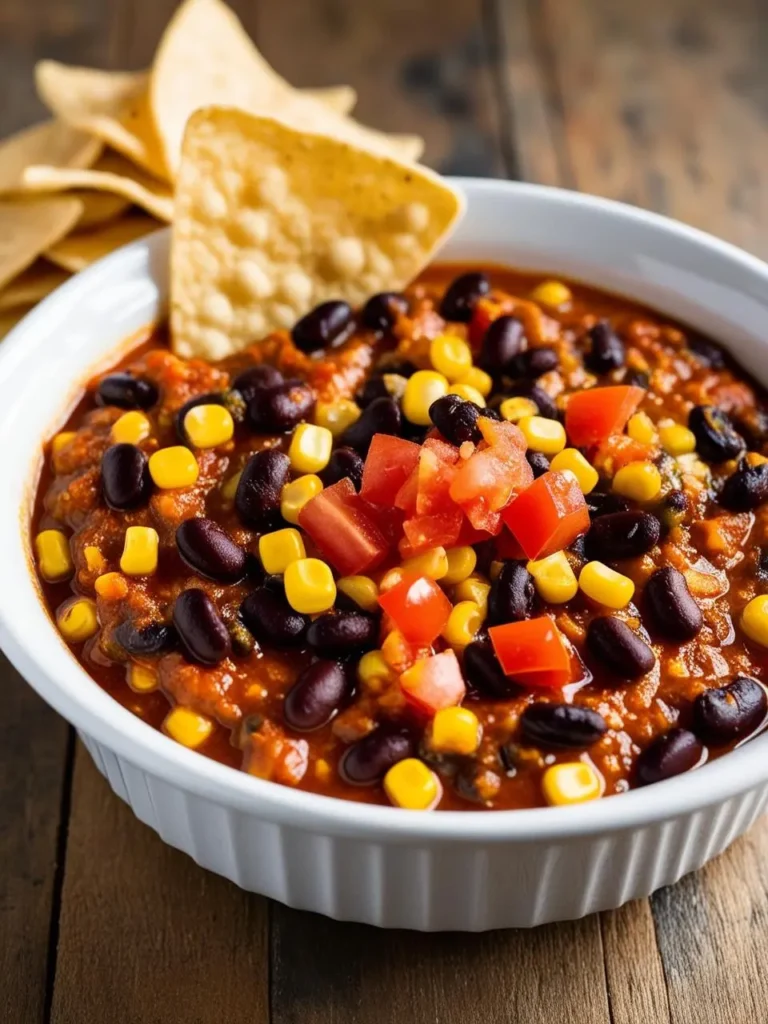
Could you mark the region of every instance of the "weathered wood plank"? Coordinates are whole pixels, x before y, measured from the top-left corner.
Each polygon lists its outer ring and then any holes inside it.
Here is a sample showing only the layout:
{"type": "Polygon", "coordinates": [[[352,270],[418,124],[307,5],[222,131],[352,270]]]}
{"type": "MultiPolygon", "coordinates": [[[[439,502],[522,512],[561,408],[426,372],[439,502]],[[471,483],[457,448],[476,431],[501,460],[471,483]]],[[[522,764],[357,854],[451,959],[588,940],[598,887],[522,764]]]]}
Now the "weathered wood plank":
{"type": "Polygon", "coordinates": [[[197,867],[189,858],[165,845],[152,831],[138,822],[126,806],[114,796],[81,747],[76,756],[72,805],[61,906],[58,955],[52,1013],[53,1024],[190,1024],[259,1024],[268,1020],[268,903],[197,867]]]}
{"type": "Polygon", "coordinates": [[[663,1024],[671,1019],[663,967],[657,943],[650,903],[645,899],[627,904],[617,910],[600,914],[604,957],[612,1024],[638,1024],[645,1021],[663,1024]]]}
{"type": "Polygon", "coordinates": [[[55,950],[50,951],[52,918],[57,912],[58,885],[57,868],[62,809],[66,810],[65,792],[69,784],[66,774],[68,727],[39,699],[0,655],[0,684],[3,694],[0,721],[0,979],[0,1020],[30,1024],[42,1024],[45,1015],[47,983],[55,950]]]}

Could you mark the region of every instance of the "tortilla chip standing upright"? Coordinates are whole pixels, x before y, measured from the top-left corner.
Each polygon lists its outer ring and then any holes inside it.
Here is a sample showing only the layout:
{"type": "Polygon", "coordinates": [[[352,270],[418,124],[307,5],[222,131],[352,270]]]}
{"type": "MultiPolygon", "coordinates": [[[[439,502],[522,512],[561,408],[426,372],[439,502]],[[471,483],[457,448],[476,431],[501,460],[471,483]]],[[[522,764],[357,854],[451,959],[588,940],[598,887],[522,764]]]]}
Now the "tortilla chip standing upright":
{"type": "Polygon", "coordinates": [[[171,332],[173,349],[181,356],[221,359],[276,329],[289,329],[298,318],[322,301],[341,298],[356,306],[378,291],[402,288],[421,271],[462,212],[463,200],[445,181],[424,168],[408,165],[332,137],[299,132],[278,121],[227,108],[208,108],[193,115],[187,130],[178,182],[171,259],[171,332]]]}

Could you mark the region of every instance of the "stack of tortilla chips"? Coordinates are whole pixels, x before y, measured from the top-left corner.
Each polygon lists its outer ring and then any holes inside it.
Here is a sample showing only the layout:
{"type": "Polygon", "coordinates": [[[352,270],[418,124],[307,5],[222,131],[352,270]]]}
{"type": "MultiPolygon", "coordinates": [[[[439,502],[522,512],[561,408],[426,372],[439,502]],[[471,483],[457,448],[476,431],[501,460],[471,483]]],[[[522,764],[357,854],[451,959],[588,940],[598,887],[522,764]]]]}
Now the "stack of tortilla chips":
{"type": "Polygon", "coordinates": [[[36,69],[36,86],[54,118],[0,142],[0,338],[29,310],[68,277],[118,247],[172,221],[184,133],[190,116],[201,108],[235,108],[247,114],[275,118],[297,131],[329,136],[349,146],[405,165],[419,158],[424,144],[417,136],[387,135],[362,126],[347,115],[357,99],[349,86],[296,91],[265,62],[233,13],[219,0],[185,0],[162,36],[151,70],[144,72],[109,72],[42,61],[36,69]]]}

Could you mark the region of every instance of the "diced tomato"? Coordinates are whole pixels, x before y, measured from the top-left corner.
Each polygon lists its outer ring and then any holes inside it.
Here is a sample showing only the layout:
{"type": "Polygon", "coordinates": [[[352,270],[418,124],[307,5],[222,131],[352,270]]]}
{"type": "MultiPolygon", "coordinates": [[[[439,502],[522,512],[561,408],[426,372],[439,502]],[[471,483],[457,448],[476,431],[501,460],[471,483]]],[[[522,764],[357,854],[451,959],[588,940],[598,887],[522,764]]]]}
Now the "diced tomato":
{"type": "Polygon", "coordinates": [[[435,453],[439,459],[452,465],[459,461],[459,449],[442,438],[438,437],[427,437],[424,442],[422,450],[426,449],[435,453]]]}
{"type": "Polygon", "coordinates": [[[523,560],[526,556],[519,542],[511,532],[507,529],[502,529],[496,539],[496,545],[495,549],[496,557],[501,560],[523,560]]]}
{"type": "Polygon", "coordinates": [[[376,504],[365,500],[358,494],[350,503],[360,508],[362,512],[370,518],[380,530],[387,541],[390,548],[394,547],[402,536],[404,522],[406,514],[402,509],[391,506],[376,504]]]}
{"type": "Polygon", "coordinates": [[[421,449],[419,445],[401,438],[383,434],[374,434],[365,463],[360,494],[365,499],[381,505],[394,505],[397,493],[416,467],[421,449]]]}
{"type": "Polygon", "coordinates": [[[403,510],[409,515],[414,515],[416,510],[416,505],[418,493],[418,485],[419,477],[417,465],[407,479],[396,493],[394,501],[395,506],[403,510]]]}
{"type": "Polygon", "coordinates": [[[476,529],[468,519],[464,518],[462,522],[460,532],[456,542],[456,546],[472,546],[483,543],[493,539],[494,535],[489,531],[480,529],[476,529]]]}
{"type": "Polygon", "coordinates": [[[485,511],[497,512],[504,508],[513,496],[529,487],[533,480],[533,472],[522,452],[512,452],[501,446],[495,446],[476,451],[468,460],[462,460],[450,488],[450,497],[462,507],[475,528],[494,532],[494,527],[483,522],[480,517],[470,512],[477,500],[482,498],[485,511]]]}
{"type": "Polygon", "coordinates": [[[521,546],[528,559],[537,559],[553,553],[569,546],[577,536],[586,530],[590,524],[589,514],[584,497],[575,479],[569,474],[549,471],[540,477],[502,512],[502,518],[521,546]]]}
{"type": "MultiPolygon", "coordinates": [[[[453,547],[457,545],[464,520],[463,512],[457,506],[453,505],[444,512],[440,512],[430,515],[417,516],[405,521],[403,528],[410,555],[436,546],[453,547]]],[[[404,554],[402,546],[400,554],[404,554]]]]}
{"type": "Polygon", "coordinates": [[[407,701],[423,713],[433,716],[439,710],[460,704],[466,692],[466,687],[456,655],[451,649],[418,661],[400,676],[400,687],[407,701]]]}
{"type": "Polygon", "coordinates": [[[484,440],[492,447],[497,447],[514,452],[526,453],[527,444],[524,434],[515,424],[505,421],[497,421],[487,416],[483,416],[478,419],[478,425],[484,440]]]}
{"type": "Polygon", "coordinates": [[[619,469],[631,462],[640,461],[653,461],[659,453],[656,446],[637,441],[624,434],[614,434],[601,443],[590,460],[598,471],[605,471],[607,475],[611,476],[619,469]]]}
{"type": "MultiPolygon", "coordinates": [[[[381,647],[383,659],[398,674],[404,672],[420,659],[428,657],[433,653],[432,647],[428,645],[417,645],[409,643],[398,629],[390,629],[386,634],[381,647]]],[[[385,615],[385,621],[390,622],[385,615]]]]}
{"type": "Polygon", "coordinates": [[[434,450],[425,446],[422,449],[419,457],[416,508],[417,515],[431,514],[443,511],[452,504],[450,497],[450,487],[456,475],[456,469],[453,463],[445,460],[434,450]]]}
{"type": "Polygon", "coordinates": [[[384,559],[390,546],[381,530],[365,510],[350,480],[346,478],[322,491],[306,504],[299,515],[299,524],[314,542],[321,554],[343,575],[359,574],[376,566],[384,559]]]}
{"type": "Polygon", "coordinates": [[[490,627],[488,632],[496,654],[504,672],[508,675],[521,680],[527,685],[551,685],[562,686],[571,679],[571,657],[562,637],[551,616],[545,615],[536,618],[490,627]]]}
{"type": "Polygon", "coordinates": [[[619,385],[606,387],[597,387],[574,393],[568,400],[565,416],[565,428],[571,443],[576,446],[585,446],[599,443],[612,434],[621,433],[644,396],[646,392],[640,387],[628,385],[619,385]]]}
{"type": "Polygon", "coordinates": [[[452,609],[451,603],[437,584],[432,580],[423,576],[409,576],[394,587],[379,595],[379,603],[382,608],[392,619],[407,641],[416,644],[431,644],[442,632],[452,609]]]}

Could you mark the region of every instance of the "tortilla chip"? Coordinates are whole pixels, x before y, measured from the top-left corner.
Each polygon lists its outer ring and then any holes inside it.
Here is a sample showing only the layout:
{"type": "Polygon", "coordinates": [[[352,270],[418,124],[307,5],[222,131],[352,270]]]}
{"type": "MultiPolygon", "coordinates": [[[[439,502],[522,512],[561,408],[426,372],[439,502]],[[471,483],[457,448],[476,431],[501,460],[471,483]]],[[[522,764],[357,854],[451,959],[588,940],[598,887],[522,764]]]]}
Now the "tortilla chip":
{"type": "Polygon", "coordinates": [[[417,160],[423,149],[423,141],[416,136],[390,136],[364,127],[319,102],[317,96],[295,90],[273,71],[253,45],[234,13],[219,0],[185,0],[166,29],[158,49],[150,78],[149,103],[169,176],[174,177],[180,160],[183,136],[188,119],[197,109],[214,105],[235,107],[251,113],[279,118],[297,129],[326,133],[399,159],[417,160]]]}
{"type": "Polygon", "coordinates": [[[23,187],[25,191],[40,192],[54,192],[78,189],[101,190],[119,195],[143,209],[160,220],[171,221],[173,216],[173,194],[170,187],[135,167],[119,154],[106,153],[93,169],[73,170],[42,166],[29,166],[23,174],[23,187]]]}
{"type": "Polygon", "coordinates": [[[82,212],[82,207],[77,199],[68,197],[42,197],[8,200],[0,200],[0,289],[28,267],[46,250],[57,243],[69,233],[77,222],[82,212]]]}
{"type": "Polygon", "coordinates": [[[4,311],[0,311],[0,341],[30,312],[31,307],[19,307],[11,310],[4,311]]]}
{"type": "Polygon", "coordinates": [[[378,291],[402,288],[422,270],[463,210],[463,199],[439,177],[426,169],[401,163],[334,138],[298,132],[273,119],[260,118],[235,109],[209,108],[193,115],[185,137],[171,252],[171,329],[173,349],[180,355],[219,359],[244,348],[273,330],[290,328],[300,316],[322,301],[342,298],[356,306],[378,291]]]}
{"type": "Polygon", "coordinates": [[[86,168],[93,165],[101,153],[102,145],[99,141],[63,123],[51,120],[20,131],[0,143],[0,194],[16,191],[20,186],[23,171],[30,164],[43,162],[52,166],[64,168],[86,168]]]}
{"type": "Polygon", "coordinates": [[[70,277],[66,272],[47,263],[43,260],[38,260],[0,292],[0,314],[6,311],[20,307],[30,307],[40,301],[66,281],[70,277]]]}
{"type": "Polygon", "coordinates": [[[156,220],[139,212],[110,223],[99,229],[72,234],[45,251],[45,257],[58,266],[73,273],[78,272],[115,250],[146,235],[163,226],[156,220]]]}
{"type": "Polygon", "coordinates": [[[344,85],[337,86],[323,87],[310,90],[297,90],[302,94],[311,96],[333,110],[342,115],[349,114],[357,102],[357,92],[353,87],[344,85]]]}
{"type": "MultiPolygon", "coordinates": [[[[67,124],[92,134],[159,179],[166,179],[164,164],[155,135],[146,99],[148,72],[107,71],[66,65],[48,59],[36,64],[35,75],[38,94],[47,107],[67,124]]],[[[51,163],[43,157],[27,163],[51,163]]]]}
{"type": "Polygon", "coordinates": [[[114,193],[102,192],[81,191],[77,190],[70,194],[78,199],[83,206],[83,212],[77,226],[78,231],[89,230],[115,219],[123,214],[132,205],[130,201],[114,193]]]}

